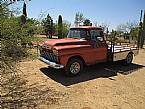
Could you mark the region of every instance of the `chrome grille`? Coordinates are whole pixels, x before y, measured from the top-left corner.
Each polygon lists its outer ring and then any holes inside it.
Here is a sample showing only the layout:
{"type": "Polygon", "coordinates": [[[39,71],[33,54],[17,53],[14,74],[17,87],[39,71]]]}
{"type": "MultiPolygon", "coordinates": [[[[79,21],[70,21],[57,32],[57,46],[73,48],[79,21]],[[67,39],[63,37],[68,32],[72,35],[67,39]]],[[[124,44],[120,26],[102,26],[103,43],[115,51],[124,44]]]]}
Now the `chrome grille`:
{"type": "Polygon", "coordinates": [[[58,63],[58,57],[52,53],[46,52],[43,54],[41,54],[41,57],[45,58],[47,60],[58,63]]]}
{"type": "Polygon", "coordinates": [[[44,46],[42,46],[39,48],[40,52],[40,56],[46,59],[46,60],[50,60],[48,61],[59,63],[58,56],[54,55],[53,51],[48,47],[44,46]]]}

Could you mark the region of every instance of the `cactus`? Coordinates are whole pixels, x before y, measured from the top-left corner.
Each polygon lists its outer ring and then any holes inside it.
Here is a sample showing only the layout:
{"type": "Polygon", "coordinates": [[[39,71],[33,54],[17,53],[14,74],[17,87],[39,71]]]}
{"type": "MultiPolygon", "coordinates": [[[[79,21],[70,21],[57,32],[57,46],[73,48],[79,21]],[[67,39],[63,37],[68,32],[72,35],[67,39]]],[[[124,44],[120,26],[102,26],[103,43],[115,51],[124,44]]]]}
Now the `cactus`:
{"type": "Polygon", "coordinates": [[[142,32],[141,43],[141,47],[142,49],[144,44],[145,38],[145,9],[144,12],[143,24],[142,27],[143,25],[142,32]]]}

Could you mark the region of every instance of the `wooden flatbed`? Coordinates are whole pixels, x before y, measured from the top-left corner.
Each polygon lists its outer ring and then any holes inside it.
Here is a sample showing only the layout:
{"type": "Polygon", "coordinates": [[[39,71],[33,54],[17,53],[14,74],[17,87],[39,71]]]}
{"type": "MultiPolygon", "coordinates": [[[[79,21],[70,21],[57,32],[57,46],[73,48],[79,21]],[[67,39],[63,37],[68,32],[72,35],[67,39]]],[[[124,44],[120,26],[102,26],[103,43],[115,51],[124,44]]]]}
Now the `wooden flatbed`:
{"type": "Polygon", "coordinates": [[[139,50],[136,45],[116,45],[112,46],[112,49],[110,44],[109,46],[108,44],[108,50],[110,50],[113,54],[113,61],[117,61],[126,59],[126,58],[129,53],[133,53],[134,57],[135,56],[138,54],[139,50]]]}

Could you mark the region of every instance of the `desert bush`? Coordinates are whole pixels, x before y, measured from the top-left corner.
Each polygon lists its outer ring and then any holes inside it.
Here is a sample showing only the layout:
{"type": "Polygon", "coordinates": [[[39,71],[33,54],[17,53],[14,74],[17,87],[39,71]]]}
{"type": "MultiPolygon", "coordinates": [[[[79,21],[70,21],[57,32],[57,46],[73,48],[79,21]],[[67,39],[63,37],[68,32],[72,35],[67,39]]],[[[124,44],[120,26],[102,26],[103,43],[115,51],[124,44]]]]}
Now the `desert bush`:
{"type": "MultiPolygon", "coordinates": [[[[44,90],[42,91],[37,87],[32,87],[26,85],[27,82],[23,77],[25,74],[19,70],[17,66],[17,62],[27,56],[27,49],[26,44],[30,42],[35,32],[34,29],[33,23],[29,22],[29,21],[24,24],[21,22],[21,18],[19,17],[11,16],[10,12],[12,12],[8,7],[8,3],[4,0],[0,2],[0,79],[0,88],[1,92],[0,99],[1,103],[0,108],[3,109],[19,109],[22,107],[33,107],[33,108],[37,105],[36,101],[37,101],[46,94],[44,90]]],[[[47,90],[46,92],[49,90],[45,89],[47,90]]]]}

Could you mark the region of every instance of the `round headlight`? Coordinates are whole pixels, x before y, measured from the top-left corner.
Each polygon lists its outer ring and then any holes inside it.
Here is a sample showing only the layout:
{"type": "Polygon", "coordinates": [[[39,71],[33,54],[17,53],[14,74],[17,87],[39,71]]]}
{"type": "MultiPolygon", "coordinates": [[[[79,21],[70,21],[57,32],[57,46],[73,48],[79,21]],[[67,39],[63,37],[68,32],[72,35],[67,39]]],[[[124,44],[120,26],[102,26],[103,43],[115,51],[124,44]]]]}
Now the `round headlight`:
{"type": "Polygon", "coordinates": [[[58,56],[58,50],[54,49],[53,50],[54,55],[58,56]]]}

